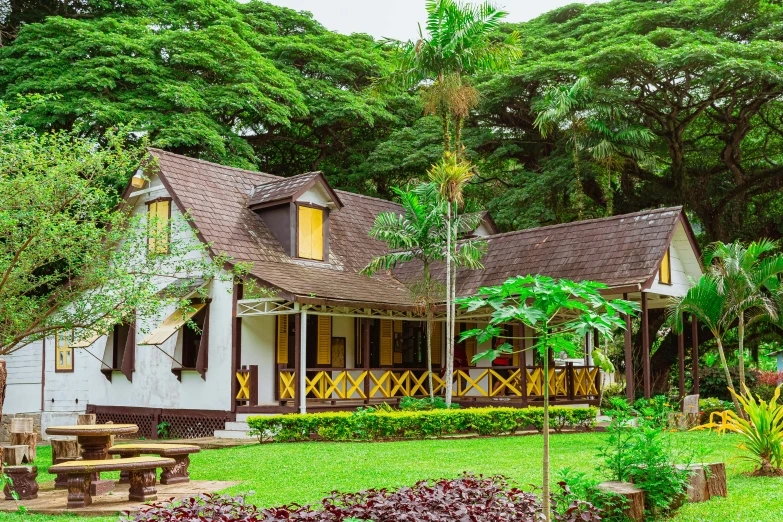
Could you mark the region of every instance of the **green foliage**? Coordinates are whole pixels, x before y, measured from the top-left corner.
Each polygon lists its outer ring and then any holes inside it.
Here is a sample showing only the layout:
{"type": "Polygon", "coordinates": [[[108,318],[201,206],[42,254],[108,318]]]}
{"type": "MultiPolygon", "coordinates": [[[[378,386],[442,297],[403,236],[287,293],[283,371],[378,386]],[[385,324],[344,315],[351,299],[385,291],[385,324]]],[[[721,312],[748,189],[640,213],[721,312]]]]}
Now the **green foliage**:
{"type": "Polygon", "coordinates": [[[738,457],[752,462],[758,466],[753,473],[760,476],[783,476],[783,405],[777,404],[783,385],[777,387],[770,401],[755,398],[747,391],[741,396],[735,394],[743,410],[742,415],[730,410],[720,413],[713,413],[709,422],[693,429],[714,429],[720,433],[732,432],[741,436],[743,440],[737,447],[751,454],[738,457]]]}
{"type": "Polygon", "coordinates": [[[615,382],[607,385],[602,388],[602,401],[600,406],[603,413],[613,409],[613,399],[625,399],[625,382],[615,382]]]}
{"type": "MultiPolygon", "coordinates": [[[[724,370],[720,368],[706,367],[701,367],[699,378],[700,394],[705,397],[712,397],[726,401],[731,401],[731,396],[724,370]]],[[[749,372],[746,376],[746,384],[751,389],[757,388],[757,378],[755,372],[749,372]]],[[[738,379],[738,370],[734,365],[729,369],[733,379],[738,379]]]]}
{"type": "Polygon", "coordinates": [[[171,425],[169,422],[163,421],[158,424],[156,428],[157,432],[159,438],[166,439],[170,437],[170,433],[171,425]]]}
{"type": "Polygon", "coordinates": [[[51,101],[34,98],[24,101],[29,104],[28,112],[10,111],[0,102],[0,238],[0,344],[0,354],[10,353],[57,330],[71,331],[77,341],[103,334],[132,315],[155,317],[167,306],[173,304],[185,309],[190,303],[180,301],[194,280],[222,277],[222,265],[229,260],[221,256],[207,257],[207,246],[198,241],[187,217],[176,213],[171,220],[169,229],[146,222],[146,216],[133,216],[128,209],[118,206],[117,186],[124,186],[147,157],[144,147],[128,143],[126,127],[105,133],[102,140],[81,137],[78,133],[61,131],[39,134],[20,123],[22,116],[51,101]],[[147,238],[167,242],[170,252],[165,255],[148,255],[147,238]],[[163,276],[171,283],[163,294],[159,292],[163,276]]]}
{"type": "MultiPolygon", "coordinates": [[[[444,399],[438,395],[433,398],[425,397],[426,398],[404,397],[399,401],[399,409],[402,411],[423,411],[447,409],[447,406],[444,399]]],[[[453,403],[449,406],[453,409],[457,409],[461,406],[457,403],[453,403]]]]}
{"type": "Polygon", "coordinates": [[[675,427],[674,419],[677,412],[678,403],[671,403],[669,397],[662,395],[658,395],[649,399],[641,398],[635,401],[633,408],[646,425],[660,429],[665,429],[675,427]]]}
{"type": "Polygon", "coordinates": [[[704,424],[709,423],[713,413],[719,413],[728,410],[733,410],[734,406],[732,402],[713,397],[709,397],[699,400],[699,423],[704,424]]]}
{"type": "MultiPolygon", "coordinates": [[[[496,435],[515,432],[533,427],[541,431],[543,424],[543,408],[469,408],[465,409],[443,409],[400,411],[371,411],[321,413],[302,415],[282,415],[247,418],[250,433],[263,441],[283,442],[309,439],[311,434],[316,434],[326,440],[375,440],[405,438],[419,439],[471,432],[481,435],[496,435]]],[[[595,425],[596,408],[581,408],[553,407],[552,416],[558,420],[554,424],[558,432],[564,429],[590,429],[595,425]]]]}
{"type": "MultiPolygon", "coordinates": [[[[653,516],[666,512],[672,503],[683,491],[688,482],[688,470],[675,467],[673,463],[683,459],[691,459],[692,455],[676,450],[671,437],[658,425],[658,418],[647,419],[644,414],[633,409],[623,399],[613,399],[610,424],[607,428],[608,439],[598,452],[602,460],[598,469],[607,474],[611,480],[633,482],[635,486],[645,491],[645,510],[653,516]]],[[[649,405],[642,405],[645,409],[649,409],[649,405]]]]}

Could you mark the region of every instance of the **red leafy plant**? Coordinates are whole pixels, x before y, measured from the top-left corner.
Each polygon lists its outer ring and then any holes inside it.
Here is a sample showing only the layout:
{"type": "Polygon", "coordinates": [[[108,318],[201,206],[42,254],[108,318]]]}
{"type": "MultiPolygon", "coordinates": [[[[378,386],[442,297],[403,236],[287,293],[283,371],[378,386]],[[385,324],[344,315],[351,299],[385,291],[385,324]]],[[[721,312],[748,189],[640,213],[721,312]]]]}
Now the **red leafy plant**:
{"type": "MultiPolygon", "coordinates": [[[[296,504],[273,508],[259,508],[246,502],[243,496],[234,497],[226,495],[203,495],[179,501],[154,504],[134,515],[125,514],[121,522],[256,522],[300,521],[333,522],[353,520],[381,522],[412,522],[416,521],[443,522],[489,522],[498,521],[521,522],[544,521],[539,495],[510,486],[508,480],[502,476],[487,477],[465,474],[455,479],[427,480],[395,490],[371,489],[354,493],[334,492],[317,504],[302,506],[296,504]]],[[[553,520],[560,522],[596,522],[601,520],[602,512],[591,504],[574,499],[565,483],[560,483],[561,491],[552,496],[553,520]]]]}
{"type": "Polygon", "coordinates": [[[758,380],[758,384],[760,385],[777,386],[783,383],[783,372],[758,370],[756,373],[758,380]]]}

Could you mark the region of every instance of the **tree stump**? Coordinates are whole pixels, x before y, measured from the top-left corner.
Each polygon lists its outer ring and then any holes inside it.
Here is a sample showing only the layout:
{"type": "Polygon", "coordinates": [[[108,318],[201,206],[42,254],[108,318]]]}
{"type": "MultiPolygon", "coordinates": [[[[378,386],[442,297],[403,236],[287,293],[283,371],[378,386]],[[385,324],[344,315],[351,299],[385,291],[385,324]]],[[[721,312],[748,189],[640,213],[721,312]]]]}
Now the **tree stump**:
{"type": "Polygon", "coordinates": [[[689,482],[686,490],[687,498],[687,502],[703,502],[710,499],[710,494],[708,490],[707,477],[704,466],[697,464],[687,466],[683,465],[677,465],[677,469],[686,469],[690,471],[689,478],[689,482]]]}
{"type": "Polygon", "coordinates": [[[727,478],[725,464],[721,462],[704,465],[708,473],[707,482],[708,493],[711,497],[714,496],[727,497],[727,478]]]}
{"type": "Polygon", "coordinates": [[[3,446],[3,462],[11,466],[20,466],[24,464],[33,462],[28,455],[29,448],[25,445],[15,445],[11,446],[3,446]]]}
{"type": "Polygon", "coordinates": [[[96,424],[97,416],[94,414],[84,413],[86,414],[79,414],[77,418],[77,425],[92,425],[96,424]]]}
{"type": "MultiPolygon", "coordinates": [[[[79,448],[76,440],[69,440],[51,439],[52,451],[52,463],[55,464],[79,459],[79,448]]],[[[67,489],[68,485],[68,477],[64,474],[57,474],[55,481],[55,489],[67,489]]]]}
{"type": "Polygon", "coordinates": [[[630,483],[617,481],[610,481],[599,484],[598,487],[601,491],[612,494],[621,496],[625,498],[625,506],[622,513],[632,522],[640,522],[644,520],[645,498],[645,492],[630,483]]]}
{"type": "Polygon", "coordinates": [[[35,460],[36,454],[36,443],[37,437],[35,433],[10,433],[10,445],[14,446],[17,445],[26,445],[29,449],[27,455],[28,458],[31,463],[35,460]]]}

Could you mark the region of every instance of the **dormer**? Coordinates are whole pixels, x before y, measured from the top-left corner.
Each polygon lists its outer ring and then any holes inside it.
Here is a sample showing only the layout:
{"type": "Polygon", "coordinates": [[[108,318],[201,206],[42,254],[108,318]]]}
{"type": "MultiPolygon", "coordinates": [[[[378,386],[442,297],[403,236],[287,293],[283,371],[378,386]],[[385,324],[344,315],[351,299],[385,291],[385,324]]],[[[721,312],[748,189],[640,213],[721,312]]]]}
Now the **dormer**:
{"type": "Polygon", "coordinates": [[[492,235],[497,234],[499,230],[493,219],[487,211],[481,211],[464,215],[465,221],[464,225],[460,231],[460,237],[465,238],[486,237],[492,235]]]}
{"type": "Polygon", "coordinates": [[[297,175],[256,186],[252,189],[248,202],[248,208],[258,214],[278,240],[286,253],[293,258],[327,262],[329,258],[329,216],[331,212],[339,211],[343,205],[339,198],[329,185],[322,173],[314,172],[297,175]]]}

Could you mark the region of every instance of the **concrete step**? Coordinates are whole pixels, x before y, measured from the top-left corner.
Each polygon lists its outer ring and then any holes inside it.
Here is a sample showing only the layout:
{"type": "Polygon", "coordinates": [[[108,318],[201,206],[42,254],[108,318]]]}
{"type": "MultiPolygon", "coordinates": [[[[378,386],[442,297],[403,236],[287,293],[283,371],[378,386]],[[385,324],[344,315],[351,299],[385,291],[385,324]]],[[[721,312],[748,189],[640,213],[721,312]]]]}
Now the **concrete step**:
{"type": "Polygon", "coordinates": [[[235,422],[227,421],[225,424],[225,430],[230,431],[248,431],[249,427],[247,423],[243,421],[239,421],[235,422]]]}
{"type": "Polygon", "coordinates": [[[215,438],[228,439],[253,440],[256,438],[249,435],[246,430],[217,430],[213,433],[215,438]]]}

